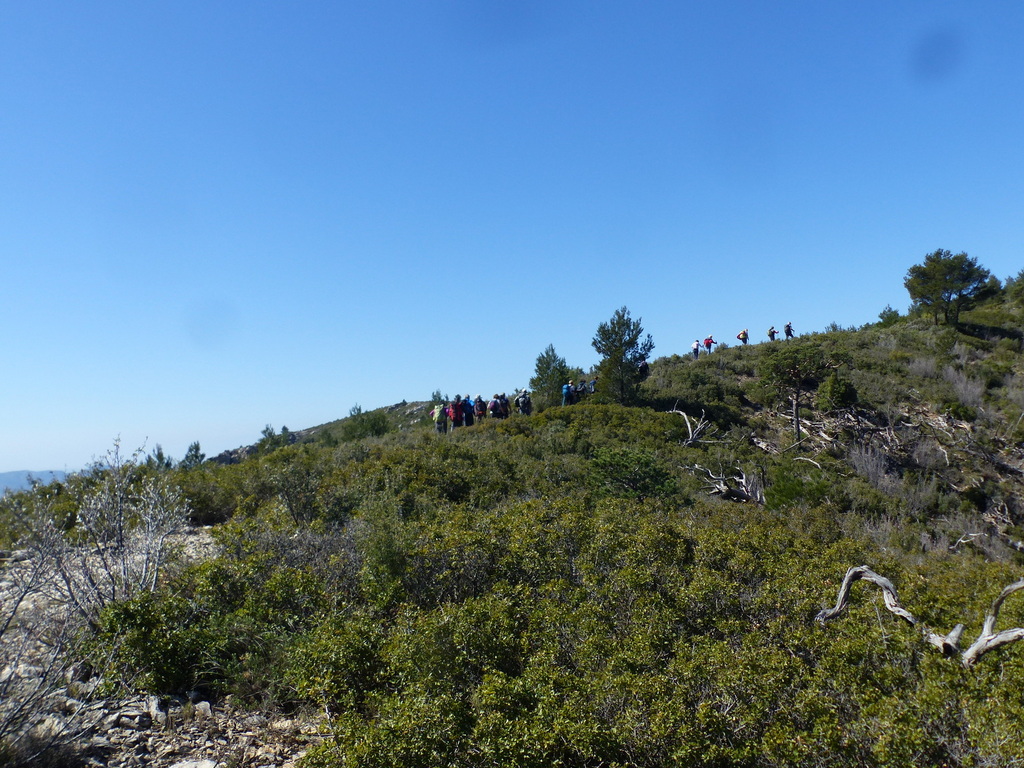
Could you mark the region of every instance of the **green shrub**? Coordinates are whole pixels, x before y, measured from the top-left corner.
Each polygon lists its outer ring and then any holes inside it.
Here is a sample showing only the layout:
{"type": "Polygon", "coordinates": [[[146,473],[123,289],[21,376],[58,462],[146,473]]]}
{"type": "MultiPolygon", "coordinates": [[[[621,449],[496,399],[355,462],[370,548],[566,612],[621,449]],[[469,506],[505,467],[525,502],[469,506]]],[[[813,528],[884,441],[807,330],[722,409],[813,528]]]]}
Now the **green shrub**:
{"type": "Polygon", "coordinates": [[[825,378],[818,389],[815,402],[815,406],[818,410],[828,412],[851,406],[857,403],[857,390],[851,382],[840,376],[838,372],[834,371],[825,378]]]}

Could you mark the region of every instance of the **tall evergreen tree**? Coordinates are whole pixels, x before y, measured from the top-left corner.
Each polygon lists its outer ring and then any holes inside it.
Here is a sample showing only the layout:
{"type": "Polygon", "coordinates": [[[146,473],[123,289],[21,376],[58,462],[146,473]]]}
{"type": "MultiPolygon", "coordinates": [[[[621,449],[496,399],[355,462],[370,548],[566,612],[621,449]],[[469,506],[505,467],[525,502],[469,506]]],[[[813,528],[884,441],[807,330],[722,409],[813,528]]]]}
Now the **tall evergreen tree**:
{"type": "Polygon", "coordinates": [[[645,363],[654,345],[650,334],[645,335],[640,318],[633,320],[627,307],[623,306],[614,313],[610,321],[599,325],[591,344],[602,357],[598,367],[599,391],[615,402],[625,405],[634,404],[638,398],[638,386],[645,377],[640,364],[645,363]]]}
{"type": "Polygon", "coordinates": [[[582,375],[582,371],[578,368],[570,367],[564,358],[558,355],[552,343],[536,359],[535,374],[530,380],[529,384],[533,394],[531,398],[535,407],[538,411],[561,403],[561,388],[568,380],[582,375]]]}
{"type": "Polygon", "coordinates": [[[966,253],[952,254],[947,250],[938,250],[926,256],[923,264],[914,265],[909,270],[903,283],[916,306],[930,311],[936,324],[941,311],[946,323],[958,324],[960,312],[974,306],[978,301],[991,295],[999,290],[998,282],[993,286],[990,272],[979,265],[976,259],[970,258],[966,253]]]}

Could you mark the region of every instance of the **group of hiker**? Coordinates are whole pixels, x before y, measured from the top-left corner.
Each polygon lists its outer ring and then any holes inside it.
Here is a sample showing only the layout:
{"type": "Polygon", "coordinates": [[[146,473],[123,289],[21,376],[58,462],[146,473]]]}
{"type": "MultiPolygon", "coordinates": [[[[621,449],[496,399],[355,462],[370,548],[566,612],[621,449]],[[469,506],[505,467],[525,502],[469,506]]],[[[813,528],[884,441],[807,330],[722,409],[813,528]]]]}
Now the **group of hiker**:
{"type": "Polygon", "coordinates": [[[532,412],[532,402],[528,391],[524,389],[517,393],[511,405],[505,393],[495,393],[489,401],[478,394],[474,399],[468,394],[464,397],[457,395],[448,403],[436,403],[430,413],[438,433],[444,434],[459,427],[469,426],[488,417],[501,419],[508,418],[514,408],[516,413],[528,415],[532,412]]]}
{"type": "MultiPolygon", "coordinates": [[[[514,412],[525,415],[532,413],[532,403],[529,392],[525,388],[515,395],[511,404],[505,393],[496,393],[488,400],[479,395],[475,397],[457,395],[449,403],[436,403],[430,413],[437,432],[443,434],[462,426],[472,426],[478,421],[488,418],[506,419],[514,412]]],[[[582,378],[577,382],[572,379],[562,386],[562,406],[571,405],[580,402],[597,390],[597,376],[589,381],[582,378]]],[[[718,343],[710,334],[702,341],[696,338],[691,347],[693,358],[699,357],[702,347],[708,355],[718,343]]],[[[787,322],[783,329],[784,339],[794,338],[794,330],[791,322],[787,322]]],[[[745,328],[735,336],[745,346],[749,340],[749,331],[745,328]]],[[[643,360],[639,365],[640,378],[647,378],[649,370],[647,361],[643,360]]],[[[774,342],[779,333],[772,325],[766,333],[770,341],[774,342]]]]}
{"type": "MultiPolygon", "coordinates": [[[[711,354],[713,346],[719,343],[709,334],[702,342],[697,338],[690,347],[694,358],[699,357],[702,346],[706,354],[711,354]]],[[[749,331],[745,328],[738,333],[736,337],[744,346],[749,342],[749,331]]],[[[794,330],[791,322],[787,322],[784,327],[783,331],[785,339],[790,339],[794,337],[794,330]]],[[[773,325],[768,329],[766,333],[770,341],[774,342],[779,333],[773,325]]]]}
{"type": "Polygon", "coordinates": [[[597,385],[597,378],[596,376],[588,383],[584,378],[577,382],[572,379],[562,386],[562,406],[574,404],[580,402],[587,396],[595,392],[597,385]]]}

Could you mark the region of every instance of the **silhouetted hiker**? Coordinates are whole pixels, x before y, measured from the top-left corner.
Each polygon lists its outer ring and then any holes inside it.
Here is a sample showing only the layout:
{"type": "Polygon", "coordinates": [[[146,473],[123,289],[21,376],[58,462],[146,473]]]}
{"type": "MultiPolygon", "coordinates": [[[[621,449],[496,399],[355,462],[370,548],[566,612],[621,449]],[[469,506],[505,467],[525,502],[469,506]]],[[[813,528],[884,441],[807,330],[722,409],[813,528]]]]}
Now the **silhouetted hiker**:
{"type": "Polygon", "coordinates": [[[474,403],[470,395],[468,393],[463,400],[464,422],[466,426],[473,426],[475,410],[474,403]]]}
{"type": "Polygon", "coordinates": [[[646,360],[642,360],[638,367],[638,373],[641,379],[641,380],[645,380],[649,375],[649,365],[646,360]]]}
{"type": "Polygon", "coordinates": [[[743,345],[747,345],[749,337],[748,329],[744,329],[739,333],[737,335],[737,339],[740,340],[743,345]]]}
{"type": "Polygon", "coordinates": [[[508,399],[505,393],[501,393],[499,398],[499,402],[501,407],[502,418],[508,418],[510,414],[510,404],[508,399]]]}
{"type": "Polygon", "coordinates": [[[477,421],[479,421],[485,418],[487,413],[487,401],[482,398],[482,395],[478,394],[475,400],[475,414],[477,421]]]}
{"type": "Polygon", "coordinates": [[[793,338],[794,334],[793,328],[791,322],[787,322],[784,328],[785,338],[788,339],[793,338]]]}
{"type": "Polygon", "coordinates": [[[695,340],[691,348],[693,356],[695,359],[699,357],[700,347],[701,349],[701,344],[699,340],[695,340]]]}
{"type": "Polygon", "coordinates": [[[778,332],[772,325],[767,332],[768,338],[769,336],[770,341],[774,341],[778,332]]]}
{"type": "Polygon", "coordinates": [[[597,378],[596,375],[588,384],[588,394],[594,394],[596,390],[597,384],[597,378]]]}
{"type": "Polygon", "coordinates": [[[712,352],[712,346],[718,343],[712,338],[714,337],[710,335],[706,337],[703,343],[708,355],[712,352]]]}

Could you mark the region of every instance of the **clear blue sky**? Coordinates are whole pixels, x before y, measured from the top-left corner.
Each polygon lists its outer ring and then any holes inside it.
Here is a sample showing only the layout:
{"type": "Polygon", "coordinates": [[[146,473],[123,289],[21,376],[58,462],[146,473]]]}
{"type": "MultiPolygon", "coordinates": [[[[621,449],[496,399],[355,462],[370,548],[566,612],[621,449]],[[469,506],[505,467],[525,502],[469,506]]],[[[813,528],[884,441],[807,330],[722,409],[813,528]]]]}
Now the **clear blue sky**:
{"type": "Polygon", "coordinates": [[[208,455],[255,441],[266,424],[300,429],[397,401],[427,399],[432,391],[491,394],[527,384],[538,354],[550,343],[574,366],[597,362],[590,343],[597,325],[625,304],[653,336],[656,356],[684,352],[697,335],[729,340],[744,326],[759,341],[766,327],[792,321],[799,333],[872,322],[886,305],[906,310],[905,271],[936,248],[967,252],[1002,279],[1024,268],[1024,3],[885,0],[758,2],[460,0],[345,2],[0,2],[0,317],[6,366],[0,385],[0,470],[79,469],[120,439],[126,448],[160,445],[176,459],[197,439],[208,455]]]}

